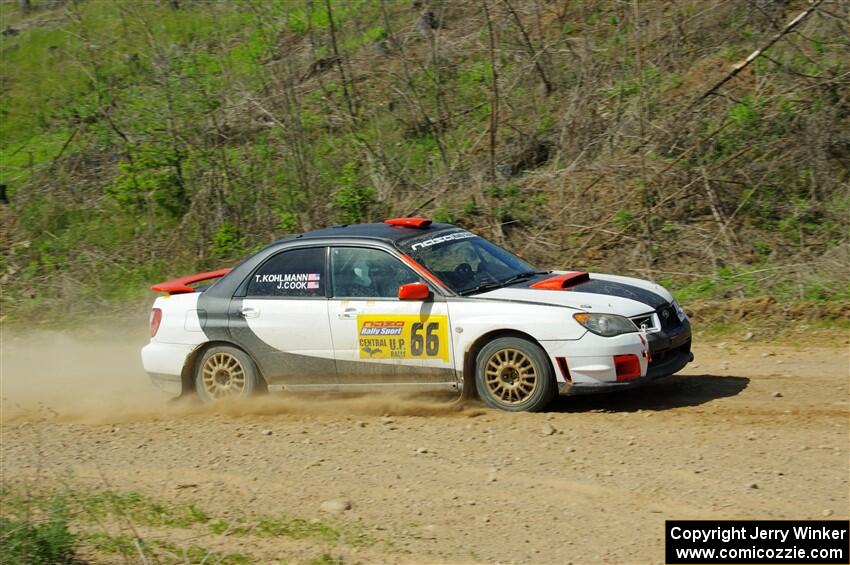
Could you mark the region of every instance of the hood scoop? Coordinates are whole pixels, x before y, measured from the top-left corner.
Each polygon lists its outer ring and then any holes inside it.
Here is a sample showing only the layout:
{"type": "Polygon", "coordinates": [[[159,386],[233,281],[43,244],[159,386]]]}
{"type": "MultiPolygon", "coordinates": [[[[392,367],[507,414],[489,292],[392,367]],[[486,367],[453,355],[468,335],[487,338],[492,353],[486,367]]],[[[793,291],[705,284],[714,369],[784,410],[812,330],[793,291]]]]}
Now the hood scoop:
{"type": "Polygon", "coordinates": [[[589,272],[568,272],[544,279],[529,286],[529,288],[548,290],[563,290],[568,288],[590,280],[589,272]]]}

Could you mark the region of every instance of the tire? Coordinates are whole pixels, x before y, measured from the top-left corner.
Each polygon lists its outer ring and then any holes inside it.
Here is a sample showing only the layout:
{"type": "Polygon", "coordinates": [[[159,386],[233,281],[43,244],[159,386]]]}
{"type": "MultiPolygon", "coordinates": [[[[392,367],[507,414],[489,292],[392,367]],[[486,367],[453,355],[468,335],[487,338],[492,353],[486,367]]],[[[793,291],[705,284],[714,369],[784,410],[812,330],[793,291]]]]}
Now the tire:
{"type": "Polygon", "coordinates": [[[207,403],[227,398],[245,398],[261,392],[264,388],[257,370],[251,358],[242,350],[229,346],[214,346],[205,352],[197,365],[195,373],[195,391],[202,402],[207,403]]]}
{"type": "Polygon", "coordinates": [[[524,339],[513,337],[496,338],[481,349],[476,359],[476,386],[480,399],[491,407],[513,412],[526,411],[533,412],[543,410],[551,401],[557,392],[553,368],[544,350],[536,344],[524,339]]]}

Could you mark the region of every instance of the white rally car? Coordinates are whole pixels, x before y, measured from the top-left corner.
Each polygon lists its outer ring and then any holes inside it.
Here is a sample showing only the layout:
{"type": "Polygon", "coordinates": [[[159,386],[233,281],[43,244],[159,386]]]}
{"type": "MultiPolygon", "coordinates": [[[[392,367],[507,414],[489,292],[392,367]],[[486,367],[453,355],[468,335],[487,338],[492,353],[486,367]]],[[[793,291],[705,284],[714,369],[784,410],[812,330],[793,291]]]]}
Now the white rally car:
{"type": "Polygon", "coordinates": [[[458,390],[468,397],[476,394],[490,406],[512,411],[541,411],[554,396],[622,389],[677,372],[693,359],[689,319],[667,290],[652,282],[619,276],[573,272],[540,271],[512,253],[462,228],[421,218],[397,218],[382,223],[331,227],[286,238],[272,244],[230,269],[188,276],[151,287],[167,294],[156,299],[151,316],[151,342],[142,349],[143,364],[155,384],[176,395],[195,391],[203,401],[275,390],[458,390]],[[209,287],[191,285],[216,279],[209,287]]]}

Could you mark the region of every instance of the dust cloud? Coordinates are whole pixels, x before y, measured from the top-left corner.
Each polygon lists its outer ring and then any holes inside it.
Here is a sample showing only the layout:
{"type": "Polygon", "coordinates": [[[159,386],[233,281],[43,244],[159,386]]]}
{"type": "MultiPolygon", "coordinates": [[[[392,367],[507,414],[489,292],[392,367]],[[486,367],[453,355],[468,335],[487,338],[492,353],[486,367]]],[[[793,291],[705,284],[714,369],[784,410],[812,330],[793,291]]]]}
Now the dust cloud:
{"type": "Polygon", "coordinates": [[[4,327],[0,341],[0,408],[3,420],[56,418],[89,420],[136,415],[149,415],[166,408],[165,397],[151,385],[141,365],[140,350],[146,341],[146,325],[143,320],[137,328],[124,324],[105,323],[96,327],[83,327],[65,331],[45,330],[20,332],[4,327]]]}
{"type": "Polygon", "coordinates": [[[226,417],[317,416],[429,416],[452,415],[474,416],[482,412],[459,402],[451,395],[432,396],[384,394],[341,395],[337,394],[277,393],[246,399],[227,401],[206,405],[200,404],[193,395],[179,399],[170,398],[152,385],[141,365],[140,350],[148,340],[145,320],[134,325],[103,323],[95,327],[76,328],[71,331],[42,331],[17,332],[4,328],[0,340],[0,422],[15,422],[45,420],[97,424],[217,415],[226,417]]]}

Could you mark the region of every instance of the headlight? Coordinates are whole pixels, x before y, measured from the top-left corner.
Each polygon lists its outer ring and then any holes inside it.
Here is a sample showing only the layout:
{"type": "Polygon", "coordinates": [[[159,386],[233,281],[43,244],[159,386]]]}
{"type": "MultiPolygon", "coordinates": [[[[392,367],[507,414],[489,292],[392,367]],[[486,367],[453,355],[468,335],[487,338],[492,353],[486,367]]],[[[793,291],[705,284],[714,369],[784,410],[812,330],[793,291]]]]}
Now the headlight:
{"type": "Polygon", "coordinates": [[[637,332],[639,330],[632,321],[625,317],[613,314],[582,313],[578,313],[573,316],[578,323],[593,333],[606,337],[611,337],[627,333],[637,332]]]}
{"type": "Polygon", "coordinates": [[[673,300],[672,305],[675,310],[677,315],[680,320],[680,321],[684,321],[687,317],[685,312],[684,311],[677,302],[678,301],[673,300]]]}

